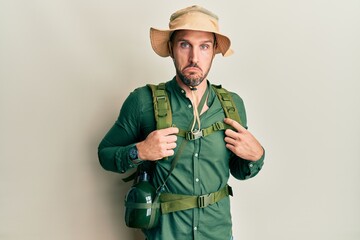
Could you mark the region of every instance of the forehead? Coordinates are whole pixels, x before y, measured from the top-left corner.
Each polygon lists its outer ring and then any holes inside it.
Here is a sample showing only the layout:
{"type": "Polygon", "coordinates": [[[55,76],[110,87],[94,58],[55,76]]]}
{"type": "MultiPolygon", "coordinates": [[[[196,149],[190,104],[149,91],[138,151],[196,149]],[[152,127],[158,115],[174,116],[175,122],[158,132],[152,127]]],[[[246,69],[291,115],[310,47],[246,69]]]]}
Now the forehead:
{"type": "Polygon", "coordinates": [[[214,41],[214,33],[201,31],[189,30],[178,30],[172,34],[174,34],[175,35],[171,38],[175,41],[183,40],[192,41],[214,41]]]}

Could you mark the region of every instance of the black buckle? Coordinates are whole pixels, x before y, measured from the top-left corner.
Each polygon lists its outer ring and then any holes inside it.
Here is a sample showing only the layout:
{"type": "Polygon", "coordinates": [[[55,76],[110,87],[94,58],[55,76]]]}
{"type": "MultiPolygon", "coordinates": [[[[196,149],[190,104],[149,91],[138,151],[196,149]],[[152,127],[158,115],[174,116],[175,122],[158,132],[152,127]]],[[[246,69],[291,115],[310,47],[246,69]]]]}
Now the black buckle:
{"type": "Polygon", "coordinates": [[[210,205],[211,204],[212,204],[211,198],[212,194],[212,193],[208,195],[203,195],[198,197],[197,201],[198,205],[198,208],[204,208],[210,205]]]}

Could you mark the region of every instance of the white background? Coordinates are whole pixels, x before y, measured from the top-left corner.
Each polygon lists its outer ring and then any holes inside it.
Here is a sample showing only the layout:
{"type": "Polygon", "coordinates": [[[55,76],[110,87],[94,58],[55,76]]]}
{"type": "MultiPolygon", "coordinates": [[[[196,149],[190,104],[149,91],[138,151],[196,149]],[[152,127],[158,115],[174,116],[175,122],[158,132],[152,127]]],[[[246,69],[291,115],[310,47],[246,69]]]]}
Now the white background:
{"type": "Polygon", "coordinates": [[[219,15],[221,31],[230,36],[235,54],[227,59],[217,55],[209,76],[210,82],[220,84],[242,96],[247,108],[249,128],[266,148],[266,161],[262,172],[252,180],[240,182],[230,179],[236,195],[231,201],[235,240],[262,240],[266,239],[289,240],[311,239],[318,240],[360,240],[360,83],[360,2],[356,0],[326,0],[182,1],[154,0],[150,1],[80,0],[1,0],[0,5],[0,239],[13,240],[63,239],[88,240],[144,239],[138,231],[126,228],[123,219],[123,197],[130,185],[122,182],[123,175],[104,171],[97,161],[97,145],[116,119],[123,101],[132,90],[147,83],[158,83],[173,78],[174,70],[170,59],[158,57],[151,49],[149,38],[149,27],[167,28],[170,13],[193,4],[200,4],[219,15]]]}

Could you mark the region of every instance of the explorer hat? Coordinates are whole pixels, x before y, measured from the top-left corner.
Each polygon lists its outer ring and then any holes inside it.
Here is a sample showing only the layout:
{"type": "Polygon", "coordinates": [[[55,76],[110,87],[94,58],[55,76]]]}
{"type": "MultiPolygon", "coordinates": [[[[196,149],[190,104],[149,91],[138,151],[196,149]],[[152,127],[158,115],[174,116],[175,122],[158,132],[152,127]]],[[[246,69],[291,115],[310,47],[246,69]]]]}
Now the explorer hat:
{"type": "Polygon", "coordinates": [[[172,33],[177,30],[190,30],[210,32],[214,33],[216,37],[216,43],[215,54],[220,53],[224,56],[230,56],[233,52],[230,48],[231,42],[229,38],[219,32],[218,18],[215,14],[204,8],[200,6],[195,5],[177,11],[171,15],[168,30],[162,30],[154,28],[150,28],[150,36],[151,44],[153,49],[158,55],[162,57],[166,57],[170,55],[168,42],[172,33]]]}

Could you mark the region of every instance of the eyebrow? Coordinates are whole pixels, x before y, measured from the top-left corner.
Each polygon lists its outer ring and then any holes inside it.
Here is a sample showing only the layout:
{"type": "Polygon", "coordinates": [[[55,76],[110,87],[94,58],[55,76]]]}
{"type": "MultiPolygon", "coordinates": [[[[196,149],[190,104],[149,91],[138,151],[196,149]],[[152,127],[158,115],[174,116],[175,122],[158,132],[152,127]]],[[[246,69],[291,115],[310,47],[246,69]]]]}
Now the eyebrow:
{"type": "MultiPolygon", "coordinates": [[[[214,44],[214,41],[210,39],[206,40],[205,40],[200,43],[202,44],[206,43],[210,43],[214,44]]],[[[190,43],[190,41],[184,38],[180,38],[182,39],[178,39],[178,42],[184,41],[190,43]]]]}

